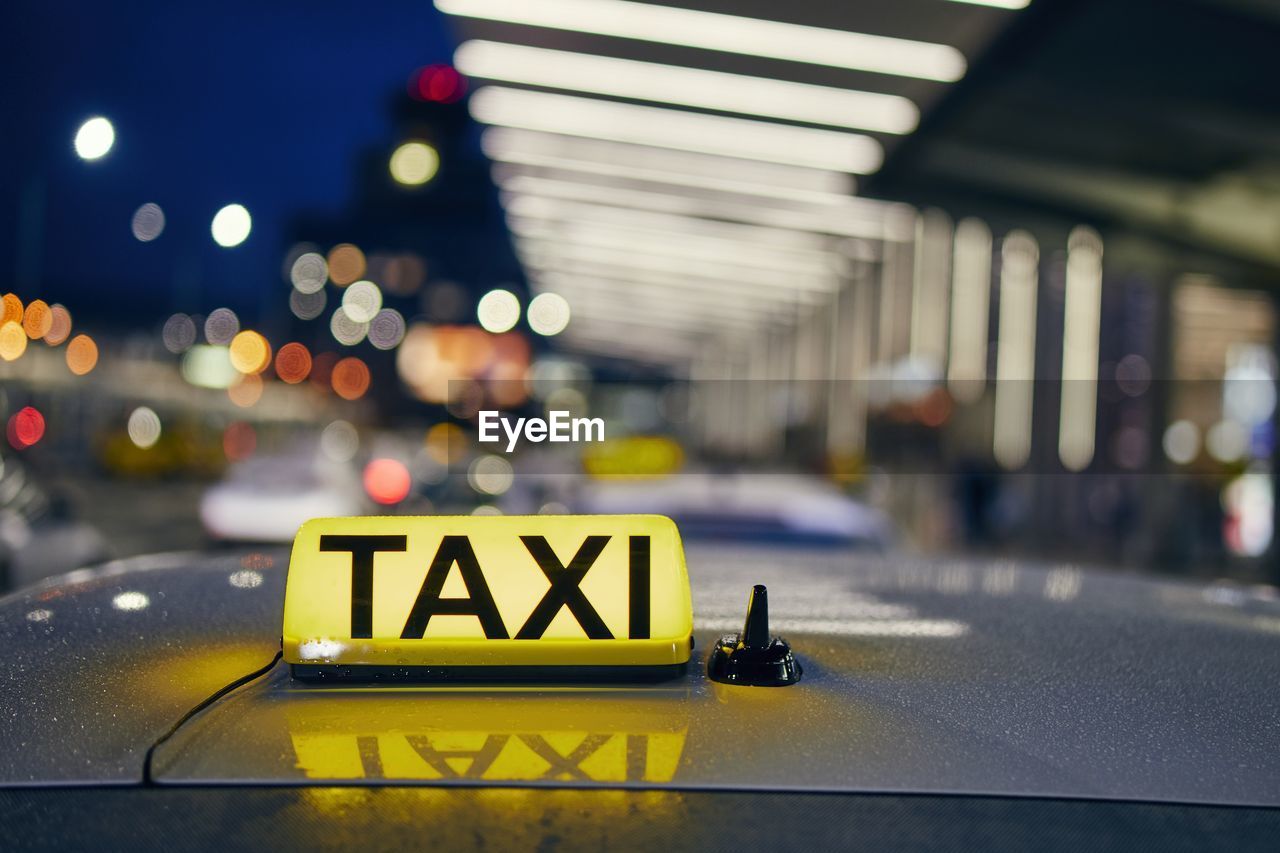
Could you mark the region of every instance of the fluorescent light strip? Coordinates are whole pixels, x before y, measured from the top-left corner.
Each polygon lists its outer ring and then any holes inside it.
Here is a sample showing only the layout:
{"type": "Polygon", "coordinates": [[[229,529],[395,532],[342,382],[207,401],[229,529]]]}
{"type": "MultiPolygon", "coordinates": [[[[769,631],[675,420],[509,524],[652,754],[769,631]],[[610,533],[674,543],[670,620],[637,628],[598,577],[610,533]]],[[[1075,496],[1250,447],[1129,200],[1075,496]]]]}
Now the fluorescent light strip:
{"type": "Polygon", "coordinates": [[[691,287],[684,283],[659,284],[640,284],[622,277],[608,277],[549,272],[532,275],[536,290],[557,292],[567,297],[571,293],[582,295],[603,294],[634,297],[639,296],[666,304],[670,303],[705,309],[722,307],[729,313],[749,318],[776,317],[781,313],[794,310],[794,298],[774,299],[751,298],[727,288],[717,291],[696,287],[691,287]]]}
{"type": "Polygon", "coordinates": [[[732,328],[744,330],[759,328],[764,321],[735,314],[718,313],[707,309],[698,310],[672,304],[657,304],[631,303],[605,298],[594,298],[579,296],[572,304],[576,322],[588,322],[594,319],[629,322],[645,326],[702,332],[712,328],[732,328]]]}
{"type": "Polygon", "coordinates": [[[793,275],[723,262],[712,262],[633,252],[623,249],[613,249],[580,245],[531,244],[527,241],[518,239],[515,245],[522,259],[528,258],[530,263],[538,265],[541,257],[593,263],[613,264],[621,268],[631,267],[670,274],[677,277],[691,275],[717,280],[750,283],[776,288],[780,291],[799,290],[833,291],[840,285],[838,276],[793,275]]]}
{"type": "Polygon", "coordinates": [[[883,149],[875,139],[859,134],[688,112],[682,110],[635,105],[581,97],[487,86],[474,93],[468,102],[474,119],[487,124],[629,143],[860,174],[872,174],[883,162],[883,149]]]}
{"type": "Polygon", "coordinates": [[[1031,447],[1039,249],[1034,237],[1024,231],[1012,231],[1003,239],[1001,252],[1000,295],[993,433],[993,452],[998,464],[1010,470],[1022,467],[1029,458],[1031,447]]]}
{"type": "Polygon", "coordinates": [[[666,193],[523,176],[503,180],[498,176],[500,189],[515,197],[528,196],[627,207],[694,218],[729,220],[777,228],[880,240],[886,237],[883,222],[864,220],[834,212],[782,210],[744,202],[679,196],[666,193]]]}
{"type": "Polygon", "coordinates": [[[1030,4],[1030,0],[950,0],[952,2],[996,8],[1008,10],[1019,10],[1025,8],[1030,4]]]}
{"type": "Polygon", "coordinates": [[[1069,234],[1065,284],[1062,376],[1058,453],[1064,467],[1072,471],[1080,471],[1087,467],[1094,455],[1095,443],[1102,276],[1102,240],[1092,229],[1080,225],[1069,234]]]}
{"type": "Polygon", "coordinates": [[[793,230],[704,219],[699,217],[640,210],[608,204],[582,203],[550,198],[520,196],[509,199],[505,205],[507,217],[565,221],[602,223],[624,227],[633,227],[700,237],[709,236],[727,240],[802,251],[825,252],[831,249],[834,241],[828,236],[793,230]]]}
{"type": "Polygon", "coordinates": [[[983,395],[987,371],[992,235],[985,223],[975,217],[961,221],[956,227],[953,246],[950,352],[948,367],[948,382],[951,395],[961,402],[974,402],[983,395]]]}
{"type": "Polygon", "coordinates": [[[793,311],[797,304],[816,304],[831,297],[827,291],[788,290],[738,281],[688,276],[677,279],[658,273],[610,264],[572,261],[556,258],[542,258],[528,265],[533,269],[533,278],[553,288],[561,276],[615,283],[620,286],[673,294],[690,293],[731,296],[747,303],[768,306],[770,310],[782,310],[793,311]]]}
{"type": "Polygon", "coordinates": [[[919,110],[911,100],[898,96],[588,54],[481,40],[465,41],[454,54],[454,65],[467,76],[517,84],[659,103],[780,120],[893,134],[910,133],[918,124],[919,110]]]}
{"type": "Polygon", "coordinates": [[[837,256],[785,252],[738,243],[725,243],[703,238],[685,239],[649,235],[631,230],[587,225],[553,226],[542,225],[536,226],[517,219],[511,229],[518,237],[562,245],[581,245],[643,253],[765,268],[788,274],[830,275],[838,272],[837,256]]]}
{"type": "MultiPolygon", "coordinates": [[[[676,174],[684,178],[701,178],[751,186],[763,185],[775,190],[848,197],[853,196],[856,186],[851,176],[842,172],[776,164],[669,149],[500,127],[489,127],[482,132],[481,141],[482,150],[491,160],[538,165],[546,163],[583,163],[582,167],[614,167],[666,174],[676,174]]],[[[866,199],[853,199],[857,203],[875,210],[885,205],[866,199]]]]}
{"type": "Polygon", "coordinates": [[[833,67],[945,82],[957,81],[966,71],[965,58],[955,47],[931,43],[620,0],[434,0],[438,10],[456,16],[585,33],[833,67]]]}

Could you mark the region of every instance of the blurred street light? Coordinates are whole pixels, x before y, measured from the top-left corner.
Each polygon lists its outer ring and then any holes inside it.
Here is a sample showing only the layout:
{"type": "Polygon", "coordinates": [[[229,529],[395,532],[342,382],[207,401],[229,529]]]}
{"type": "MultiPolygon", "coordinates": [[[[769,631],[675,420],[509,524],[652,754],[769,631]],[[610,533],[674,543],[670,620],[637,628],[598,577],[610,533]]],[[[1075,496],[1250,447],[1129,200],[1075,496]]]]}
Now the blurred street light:
{"type": "Polygon", "coordinates": [[[245,207],[239,204],[230,204],[219,210],[212,220],[211,231],[214,240],[222,247],[229,248],[237,246],[244,242],[249,235],[252,225],[250,214],[245,207]]]}
{"type": "Polygon", "coordinates": [[[110,151],[115,141],[115,134],[113,126],[110,121],[103,117],[93,117],[84,122],[77,131],[74,141],[74,145],[77,155],[83,159],[89,161],[100,159],[110,151]]]}
{"type": "Polygon", "coordinates": [[[398,183],[407,186],[419,186],[428,182],[435,176],[439,166],[439,156],[435,149],[422,141],[409,141],[397,147],[390,158],[389,169],[392,176],[398,183]]]}
{"type": "Polygon", "coordinates": [[[508,290],[496,289],[488,292],[480,300],[477,306],[477,318],[480,324],[486,331],[497,334],[508,331],[516,325],[520,318],[521,308],[518,298],[508,290]]]}

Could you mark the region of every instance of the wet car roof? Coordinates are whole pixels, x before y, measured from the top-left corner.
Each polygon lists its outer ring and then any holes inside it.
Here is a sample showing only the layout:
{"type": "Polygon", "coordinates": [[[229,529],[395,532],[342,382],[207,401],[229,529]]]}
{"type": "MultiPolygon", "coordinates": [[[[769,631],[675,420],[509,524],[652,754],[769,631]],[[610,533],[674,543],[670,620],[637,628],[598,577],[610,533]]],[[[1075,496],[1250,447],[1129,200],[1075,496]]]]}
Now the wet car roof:
{"type": "MultiPolygon", "coordinates": [[[[688,676],[656,685],[314,688],[291,681],[284,666],[225,698],[184,726],[154,757],[157,782],[360,783],[646,787],[728,790],[928,792],[1280,805],[1280,754],[1273,713],[1280,695],[1271,665],[1280,649],[1280,607],[1269,588],[1207,587],[1085,572],[1072,567],[882,558],[831,550],[695,546],[688,549],[698,647],[688,676]],[[806,669],[801,684],[783,689],[729,687],[708,681],[702,667],[716,634],[737,628],[752,583],[768,583],[775,631],[789,636],[806,669]]],[[[0,604],[0,632],[11,654],[0,711],[10,722],[0,734],[0,781],[10,784],[138,782],[146,749],[185,711],[229,681],[268,662],[278,646],[285,567],[284,552],[195,557],[178,555],[118,563],[8,598],[0,604]]]]}

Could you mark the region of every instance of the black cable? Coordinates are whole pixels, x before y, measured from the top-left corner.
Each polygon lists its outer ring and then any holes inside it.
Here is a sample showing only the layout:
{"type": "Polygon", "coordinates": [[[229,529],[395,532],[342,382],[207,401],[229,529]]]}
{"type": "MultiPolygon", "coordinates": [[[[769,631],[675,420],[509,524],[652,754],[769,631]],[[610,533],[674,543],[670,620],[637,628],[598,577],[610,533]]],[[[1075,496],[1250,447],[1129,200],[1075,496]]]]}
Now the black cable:
{"type": "Polygon", "coordinates": [[[196,715],[224,696],[238,688],[255,680],[268,673],[282,659],[282,650],[277,650],[270,663],[229,683],[189,710],[147,749],[144,759],[142,784],[149,787],[155,784],[152,772],[153,761],[156,750],[166,742],[186,723],[196,715]]]}

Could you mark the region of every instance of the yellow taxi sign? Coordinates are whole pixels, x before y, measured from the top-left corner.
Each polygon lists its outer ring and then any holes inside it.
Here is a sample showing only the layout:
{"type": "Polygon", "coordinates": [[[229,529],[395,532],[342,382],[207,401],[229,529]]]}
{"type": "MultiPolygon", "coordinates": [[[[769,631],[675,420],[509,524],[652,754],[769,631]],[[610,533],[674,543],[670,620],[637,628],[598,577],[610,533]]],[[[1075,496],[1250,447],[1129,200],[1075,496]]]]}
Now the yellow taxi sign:
{"type": "Polygon", "coordinates": [[[283,628],[283,657],[300,677],[353,676],[395,677],[497,674],[502,669],[513,675],[572,667],[578,672],[678,668],[689,661],[692,637],[691,596],[682,545],[674,522],[662,516],[503,516],[317,518],[304,524],[295,538],[286,587],[283,628]]]}

